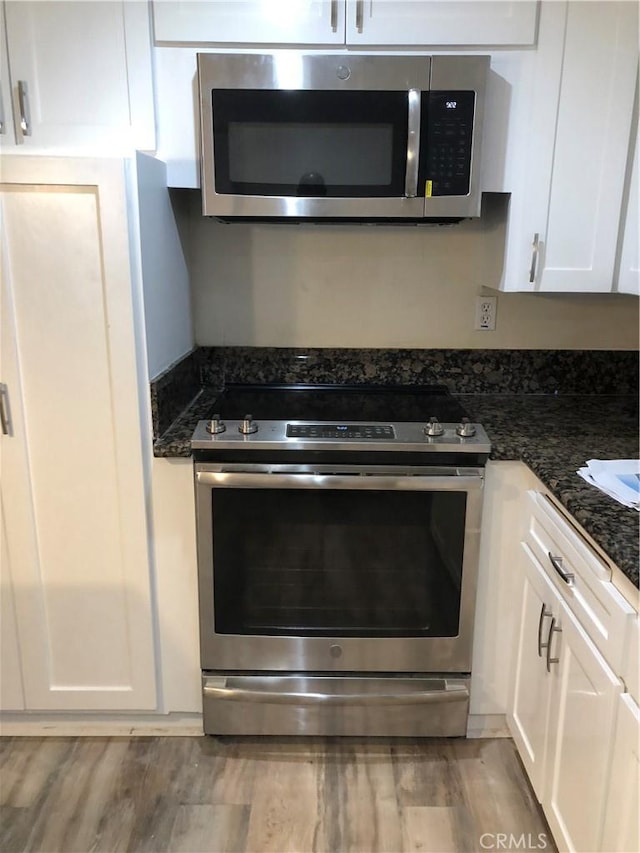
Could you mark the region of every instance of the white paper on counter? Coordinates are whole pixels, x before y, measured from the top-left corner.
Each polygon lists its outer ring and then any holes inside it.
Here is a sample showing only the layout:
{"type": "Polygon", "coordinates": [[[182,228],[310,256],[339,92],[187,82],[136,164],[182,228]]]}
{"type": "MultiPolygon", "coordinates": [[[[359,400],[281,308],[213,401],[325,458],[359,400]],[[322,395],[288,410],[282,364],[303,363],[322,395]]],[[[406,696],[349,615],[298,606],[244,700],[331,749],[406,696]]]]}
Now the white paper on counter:
{"type": "Polygon", "coordinates": [[[636,459],[626,460],[596,460],[587,460],[586,467],[580,468],[577,472],[585,481],[595,486],[623,505],[640,511],[640,460],[636,459]]]}

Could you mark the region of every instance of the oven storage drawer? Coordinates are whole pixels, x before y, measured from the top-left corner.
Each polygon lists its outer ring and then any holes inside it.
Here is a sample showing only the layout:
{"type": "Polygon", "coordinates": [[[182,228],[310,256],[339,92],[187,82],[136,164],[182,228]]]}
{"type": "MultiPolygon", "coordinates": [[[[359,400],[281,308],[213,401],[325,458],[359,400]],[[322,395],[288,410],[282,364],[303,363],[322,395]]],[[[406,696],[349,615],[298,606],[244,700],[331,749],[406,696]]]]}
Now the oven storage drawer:
{"type": "Polygon", "coordinates": [[[204,672],[203,676],[204,734],[228,735],[409,736],[465,736],[469,702],[469,679],[462,677],[385,677],[274,675],[227,675],[204,672]]]}

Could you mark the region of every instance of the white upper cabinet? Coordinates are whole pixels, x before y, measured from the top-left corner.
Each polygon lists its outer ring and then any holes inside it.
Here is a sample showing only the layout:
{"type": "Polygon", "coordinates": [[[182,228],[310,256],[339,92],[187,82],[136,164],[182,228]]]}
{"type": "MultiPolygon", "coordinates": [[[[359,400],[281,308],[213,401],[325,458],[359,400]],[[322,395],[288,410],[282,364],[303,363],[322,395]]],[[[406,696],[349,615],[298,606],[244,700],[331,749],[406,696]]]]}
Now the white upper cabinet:
{"type": "Polygon", "coordinates": [[[15,133],[1,136],[3,146],[17,145],[22,153],[64,149],[70,152],[104,153],[125,152],[133,146],[146,150],[155,149],[155,139],[149,13],[143,2],[64,2],[23,2],[8,0],[4,5],[8,68],[3,70],[3,98],[5,113],[12,109],[15,133]],[[4,78],[9,80],[10,92],[5,86],[4,78]]]}
{"type": "Polygon", "coordinates": [[[536,61],[537,72],[531,98],[526,136],[529,142],[520,146],[521,179],[513,185],[506,261],[502,287],[506,290],[561,292],[611,292],[613,288],[621,213],[624,199],[638,61],[638,5],[633,2],[573,2],[543,4],[536,61]]]}
{"type": "Polygon", "coordinates": [[[210,0],[206,2],[172,2],[168,0],[155,0],[153,5],[155,43],[179,43],[263,45],[393,45],[416,46],[439,45],[532,45],[535,41],[538,3],[533,0],[509,2],[485,0],[375,0],[210,0]]]}
{"type": "Polygon", "coordinates": [[[617,277],[617,290],[621,293],[640,295],[640,242],[639,238],[640,222],[639,212],[640,198],[639,186],[640,182],[640,141],[638,137],[638,118],[636,112],[635,121],[635,129],[632,140],[632,163],[627,186],[627,193],[626,205],[623,212],[623,219],[621,231],[621,247],[617,277]]]}
{"type": "Polygon", "coordinates": [[[395,45],[417,46],[440,45],[530,45],[535,44],[538,3],[519,0],[512,2],[505,0],[425,0],[421,2],[397,0],[347,0],[346,42],[351,45],[395,45]]]}
{"type": "Polygon", "coordinates": [[[14,134],[13,121],[11,102],[11,88],[9,78],[9,74],[8,59],[6,51],[6,38],[5,31],[4,10],[3,5],[0,5],[0,144],[5,145],[7,140],[13,141],[15,138],[14,134]]]}
{"type": "Polygon", "coordinates": [[[345,32],[345,11],[344,0],[209,0],[205,2],[172,2],[168,0],[153,0],[154,31],[156,43],[185,43],[283,44],[344,44],[345,32]]]}

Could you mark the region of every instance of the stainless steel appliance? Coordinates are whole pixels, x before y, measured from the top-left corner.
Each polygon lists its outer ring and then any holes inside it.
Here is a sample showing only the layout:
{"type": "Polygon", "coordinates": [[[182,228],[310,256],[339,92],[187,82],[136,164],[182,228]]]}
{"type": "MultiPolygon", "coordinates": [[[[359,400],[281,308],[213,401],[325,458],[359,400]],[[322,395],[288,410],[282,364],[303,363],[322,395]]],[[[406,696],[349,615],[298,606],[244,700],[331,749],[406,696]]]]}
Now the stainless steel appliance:
{"type": "Polygon", "coordinates": [[[265,54],[198,53],[201,130],[201,173],[204,215],[226,219],[245,218],[381,221],[434,219],[448,221],[481,215],[480,146],[489,56],[426,56],[305,53],[283,50],[265,54]]]}
{"type": "Polygon", "coordinates": [[[201,653],[205,733],[218,734],[450,735],[466,733],[484,464],[491,448],[482,426],[469,423],[458,403],[439,389],[318,387],[250,388],[228,387],[209,419],[199,423],[192,440],[196,481],[201,653]]]}

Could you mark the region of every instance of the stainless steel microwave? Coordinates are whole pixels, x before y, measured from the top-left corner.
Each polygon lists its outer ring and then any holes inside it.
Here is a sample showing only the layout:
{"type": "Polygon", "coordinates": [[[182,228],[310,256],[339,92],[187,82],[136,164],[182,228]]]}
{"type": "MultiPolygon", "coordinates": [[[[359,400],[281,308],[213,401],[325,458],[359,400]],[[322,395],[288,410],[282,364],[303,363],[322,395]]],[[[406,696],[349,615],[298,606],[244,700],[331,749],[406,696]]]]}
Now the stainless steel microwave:
{"type": "Polygon", "coordinates": [[[456,220],[481,214],[480,145],[489,56],[456,56],[324,54],[283,50],[265,54],[200,53],[198,59],[201,124],[201,174],[204,215],[218,218],[383,221],[456,220]]]}

